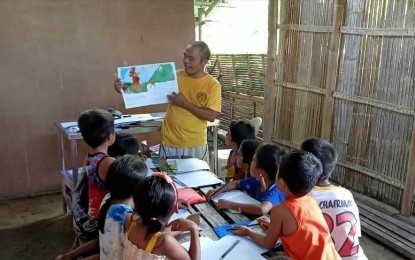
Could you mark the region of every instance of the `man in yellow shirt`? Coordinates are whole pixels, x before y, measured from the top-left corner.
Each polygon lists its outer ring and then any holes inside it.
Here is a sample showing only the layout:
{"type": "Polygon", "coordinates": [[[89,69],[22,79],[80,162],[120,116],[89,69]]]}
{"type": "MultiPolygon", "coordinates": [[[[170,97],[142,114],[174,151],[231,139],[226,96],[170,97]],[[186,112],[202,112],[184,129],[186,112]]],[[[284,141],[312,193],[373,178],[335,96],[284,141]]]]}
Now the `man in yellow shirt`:
{"type": "MultiPolygon", "coordinates": [[[[210,58],[210,51],[206,43],[198,41],[190,44],[186,47],[183,58],[184,70],[178,70],[176,74],[179,88],[179,93],[173,93],[168,96],[169,103],[167,108],[167,112],[161,130],[161,139],[160,156],[189,156],[207,161],[209,157],[206,136],[207,121],[214,121],[221,111],[221,87],[219,82],[204,70],[210,58]]],[[[121,82],[118,78],[113,85],[119,93],[123,87],[121,82]]]]}

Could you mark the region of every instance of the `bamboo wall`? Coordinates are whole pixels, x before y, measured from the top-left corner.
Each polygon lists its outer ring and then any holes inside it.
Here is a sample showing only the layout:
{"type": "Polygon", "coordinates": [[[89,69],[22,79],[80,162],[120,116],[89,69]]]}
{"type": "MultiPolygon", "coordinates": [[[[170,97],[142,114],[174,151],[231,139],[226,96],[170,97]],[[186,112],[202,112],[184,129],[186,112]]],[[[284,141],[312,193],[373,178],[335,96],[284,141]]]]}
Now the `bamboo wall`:
{"type": "Polygon", "coordinates": [[[278,40],[275,80],[276,93],[275,112],[276,124],[271,135],[273,141],[296,148],[304,139],[314,136],[329,138],[339,151],[340,160],[332,179],[344,186],[370,196],[397,208],[401,208],[404,215],[413,214],[413,174],[413,135],[415,108],[415,87],[414,83],[415,69],[415,1],[360,0],[346,1],[281,0],[275,1],[278,19],[275,36],[278,40]]]}
{"type": "MultiPolygon", "coordinates": [[[[263,110],[264,100],[263,96],[266,64],[266,55],[248,54],[238,54],[234,55],[224,54],[214,54],[211,58],[214,67],[211,74],[220,79],[222,86],[222,113],[220,117],[222,129],[227,130],[229,125],[232,120],[245,119],[249,119],[255,117],[259,117],[263,118],[263,110]]],[[[263,139],[263,129],[261,125],[258,134],[258,138],[263,139]]]]}
{"type": "Polygon", "coordinates": [[[340,159],[332,178],[341,185],[379,200],[401,210],[404,216],[414,214],[415,157],[415,0],[394,1],[382,0],[270,0],[268,57],[251,55],[215,55],[218,61],[213,74],[222,74],[223,92],[223,117],[225,129],[230,119],[249,118],[255,115],[264,116],[264,141],[271,141],[296,149],[304,139],[315,136],[329,139],[339,151],[340,159]],[[267,78],[260,77],[266,70],[266,63],[270,65],[267,78]],[[258,81],[252,79],[252,70],[257,77],[258,81]],[[257,66],[252,69],[252,59],[257,66]],[[265,92],[260,88],[266,83],[265,92]]]}
{"type": "Polygon", "coordinates": [[[413,181],[410,177],[415,174],[414,169],[408,168],[408,160],[413,162],[414,158],[411,154],[411,141],[413,135],[415,108],[415,87],[414,83],[415,73],[415,1],[348,1],[346,6],[344,23],[341,29],[341,44],[340,51],[341,55],[338,68],[339,72],[337,88],[333,95],[335,99],[334,122],[331,138],[340,153],[340,165],[334,179],[341,183],[348,183],[352,188],[404,211],[409,211],[413,214],[413,181]],[[403,205],[405,189],[410,189],[406,196],[410,206],[403,205]]]}

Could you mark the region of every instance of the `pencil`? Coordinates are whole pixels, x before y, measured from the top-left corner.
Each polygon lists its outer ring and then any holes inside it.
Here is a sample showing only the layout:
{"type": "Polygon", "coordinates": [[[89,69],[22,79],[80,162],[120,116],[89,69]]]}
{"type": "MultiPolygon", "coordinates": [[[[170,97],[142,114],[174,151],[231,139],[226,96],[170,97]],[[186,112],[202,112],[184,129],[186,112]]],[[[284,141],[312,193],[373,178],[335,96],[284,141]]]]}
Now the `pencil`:
{"type": "Polygon", "coordinates": [[[240,242],[240,238],[237,239],[239,240],[237,240],[224,252],[220,258],[220,260],[224,259],[227,254],[240,242]]]}
{"type": "MultiPolygon", "coordinates": [[[[230,228],[226,229],[226,231],[229,231],[234,230],[234,227],[243,226],[245,225],[236,225],[230,228]]],[[[257,226],[260,224],[258,223],[254,223],[256,224],[251,224],[244,226],[247,227],[257,226]]]]}

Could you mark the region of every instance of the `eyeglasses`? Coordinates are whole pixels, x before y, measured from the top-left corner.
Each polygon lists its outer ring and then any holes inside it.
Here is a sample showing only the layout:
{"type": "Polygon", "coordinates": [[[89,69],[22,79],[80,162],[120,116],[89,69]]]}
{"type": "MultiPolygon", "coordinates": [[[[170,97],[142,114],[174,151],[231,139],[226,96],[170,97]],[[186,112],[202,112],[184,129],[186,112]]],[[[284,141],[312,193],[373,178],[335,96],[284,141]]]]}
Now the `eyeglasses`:
{"type": "Polygon", "coordinates": [[[178,213],[179,209],[178,204],[178,192],[176,187],[172,179],[164,172],[161,172],[157,173],[153,173],[153,175],[151,176],[159,177],[163,179],[172,186],[174,191],[175,191],[176,197],[175,195],[175,200],[174,204],[173,209],[175,213],[178,213]]]}

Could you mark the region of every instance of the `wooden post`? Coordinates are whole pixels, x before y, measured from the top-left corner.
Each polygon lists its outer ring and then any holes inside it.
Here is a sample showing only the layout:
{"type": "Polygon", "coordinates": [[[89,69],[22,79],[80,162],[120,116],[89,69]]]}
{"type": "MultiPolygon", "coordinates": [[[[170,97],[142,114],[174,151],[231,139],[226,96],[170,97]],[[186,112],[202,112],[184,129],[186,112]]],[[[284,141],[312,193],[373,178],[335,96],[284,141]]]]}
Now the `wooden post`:
{"type": "Polygon", "coordinates": [[[231,55],[232,61],[233,74],[235,85],[234,89],[233,87],[232,90],[237,92],[238,90],[238,82],[236,70],[235,59],[235,55],[233,54],[231,55]]]}
{"type": "Polygon", "coordinates": [[[213,9],[219,2],[221,0],[214,0],[216,1],[212,2],[205,12],[206,14],[207,17],[213,9]]]}
{"type": "Polygon", "coordinates": [[[246,54],[247,66],[248,74],[249,86],[249,90],[251,91],[253,90],[252,77],[251,67],[250,60],[250,55],[248,54],[246,54]]]}
{"type": "Polygon", "coordinates": [[[268,13],[268,40],[267,63],[267,69],[265,81],[264,98],[265,102],[264,107],[264,125],[263,129],[264,133],[264,142],[271,143],[276,118],[275,117],[275,111],[276,87],[274,81],[275,81],[277,46],[277,34],[278,12],[278,0],[269,0],[268,13]]]}
{"type": "Polygon", "coordinates": [[[407,217],[412,215],[412,208],[414,192],[415,184],[415,119],[413,122],[413,126],[411,144],[409,155],[407,173],[403,196],[402,198],[401,213],[403,216],[407,217]]]}
{"type": "Polygon", "coordinates": [[[198,40],[201,41],[202,39],[202,27],[205,22],[205,9],[203,7],[199,7],[201,8],[198,8],[198,40]]]}
{"type": "Polygon", "coordinates": [[[341,35],[340,28],[342,24],[345,10],[345,0],[337,0],[334,9],[334,13],[332,22],[333,30],[330,41],[327,69],[326,84],[326,92],[325,97],[323,103],[322,120],[321,133],[321,137],[325,139],[330,140],[331,136],[331,132],[333,123],[334,101],[333,94],[336,88],[337,79],[339,62],[338,57],[339,57],[340,39],[341,35]]]}

